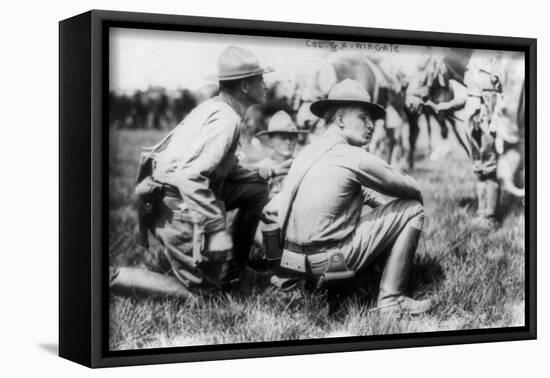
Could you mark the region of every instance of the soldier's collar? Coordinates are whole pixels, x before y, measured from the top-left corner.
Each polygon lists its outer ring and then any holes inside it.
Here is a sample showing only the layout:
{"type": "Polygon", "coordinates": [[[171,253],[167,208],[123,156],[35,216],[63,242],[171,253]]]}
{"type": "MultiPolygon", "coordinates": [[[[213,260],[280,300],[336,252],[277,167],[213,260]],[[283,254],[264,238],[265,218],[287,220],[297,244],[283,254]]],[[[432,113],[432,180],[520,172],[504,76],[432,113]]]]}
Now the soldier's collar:
{"type": "Polygon", "coordinates": [[[232,96],[229,94],[221,91],[218,97],[223,101],[229,105],[241,118],[244,117],[247,108],[236,99],[232,96]]]}

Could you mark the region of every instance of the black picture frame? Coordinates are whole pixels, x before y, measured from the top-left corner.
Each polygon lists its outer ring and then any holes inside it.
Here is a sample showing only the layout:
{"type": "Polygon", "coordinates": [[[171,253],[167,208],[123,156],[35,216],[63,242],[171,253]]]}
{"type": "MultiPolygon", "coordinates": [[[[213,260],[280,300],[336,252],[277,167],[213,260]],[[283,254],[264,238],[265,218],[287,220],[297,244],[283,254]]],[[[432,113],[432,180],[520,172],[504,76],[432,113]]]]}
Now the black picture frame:
{"type": "Polygon", "coordinates": [[[59,324],[59,356],[90,367],[102,367],[273,356],[488,342],[535,339],[537,334],[536,301],[536,78],[537,39],[397,30],[197,17],[93,10],[59,22],[59,56],[60,176],[59,324]],[[107,122],[109,63],[108,58],[108,31],[110,27],[136,28],[315,39],[381,42],[385,43],[523,51],[526,58],[526,144],[526,201],[525,326],[521,327],[359,337],[348,337],[314,340],[290,341],[122,351],[109,351],[107,346],[108,316],[107,292],[108,258],[107,254],[108,196],[108,134],[103,127],[107,122]]]}

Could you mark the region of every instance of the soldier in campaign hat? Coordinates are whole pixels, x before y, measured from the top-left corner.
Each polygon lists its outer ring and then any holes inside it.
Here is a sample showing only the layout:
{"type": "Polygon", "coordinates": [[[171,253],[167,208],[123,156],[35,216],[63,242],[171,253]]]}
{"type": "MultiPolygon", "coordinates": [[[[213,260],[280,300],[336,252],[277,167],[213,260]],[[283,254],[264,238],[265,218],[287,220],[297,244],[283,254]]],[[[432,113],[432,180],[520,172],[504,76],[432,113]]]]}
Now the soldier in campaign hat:
{"type": "MultiPolygon", "coordinates": [[[[296,148],[298,135],[308,133],[307,131],[298,129],[288,113],[282,110],[277,112],[271,117],[266,130],[257,133],[257,137],[265,136],[268,138],[267,143],[272,149],[271,155],[255,164],[259,167],[270,168],[274,168],[285,162],[289,166],[294,156],[296,148]]],[[[281,189],[284,176],[278,176],[269,181],[270,198],[273,198],[281,189]]]]}
{"type": "MultiPolygon", "coordinates": [[[[152,233],[163,245],[162,260],[167,269],[160,274],[139,272],[139,277],[127,268],[111,270],[111,289],[124,289],[130,286],[152,292],[186,297],[196,292],[209,292],[219,290],[225,282],[238,281],[239,273],[246,264],[248,255],[263,208],[268,200],[267,180],[286,173],[288,168],[282,165],[266,168],[245,168],[240,165],[235,155],[239,140],[241,119],[249,106],[264,103],[266,99],[266,87],[262,76],[274,70],[260,65],[256,56],[248,49],[232,46],[225,49],[219,57],[217,78],[221,94],[198,105],[175,129],[155,158],[154,169],[148,182],[150,186],[160,186],[162,194],[147,226],[152,233]],[[233,225],[233,235],[227,233],[226,210],[240,209],[233,225]]],[[[135,189],[140,191],[144,184],[135,189]]]]}
{"type": "Polygon", "coordinates": [[[333,86],[327,98],[311,103],[311,112],[326,121],[327,131],[323,137],[304,148],[296,158],[285,180],[285,185],[280,195],[279,220],[284,243],[281,265],[311,277],[349,277],[363,273],[377,256],[386,254],[386,261],[381,280],[376,309],[386,311],[403,311],[409,313],[423,313],[431,307],[431,300],[416,300],[408,296],[405,292],[412,261],[423,226],[424,215],[421,190],[417,182],[406,174],[366,151],[363,147],[369,143],[374,129],[374,120],[384,117],[384,109],[371,101],[370,95],[357,81],[347,79],[333,86]],[[379,193],[397,198],[389,202],[380,198],[379,193]],[[372,207],[371,212],[363,213],[364,204],[372,207]]]}

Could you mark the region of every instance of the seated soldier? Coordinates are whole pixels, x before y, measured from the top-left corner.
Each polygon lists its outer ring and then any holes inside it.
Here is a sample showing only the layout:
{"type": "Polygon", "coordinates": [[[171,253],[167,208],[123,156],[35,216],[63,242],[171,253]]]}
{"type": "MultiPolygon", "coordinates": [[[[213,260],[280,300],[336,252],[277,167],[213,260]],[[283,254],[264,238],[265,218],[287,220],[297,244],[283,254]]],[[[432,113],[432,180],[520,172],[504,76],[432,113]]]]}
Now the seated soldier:
{"type": "MultiPolygon", "coordinates": [[[[270,119],[267,130],[257,133],[258,138],[263,135],[268,136],[268,144],[272,149],[272,154],[268,157],[258,162],[256,166],[268,169],[276,168],[284,163],[289,167],[295,152],[297,140],[299,134],[307,134],[308,132],[304,130],[298,130],[291,118],[286,112],[281,110],[274,114],[270,119]]],[[[269,198],[271,199],[280,192],[283,184],[284,176],[277,176],[269,180],[269,198]]]]}
{"type": "Polygon", "coordinates": [[[301,272],[312,278],[317,278],[330,273],[331,266],[344,264],[345,270],[359,275],[380,255],[386,253],[387,257],[381,280],[376,309],[391,312],[422,313],[428,311],[431,306],[431,300],[415,300],[404,294],[413,258],[422,229],[424,217],[421,191],[415,180],[366,151],[363,147],[370,141],[374,127],[374,121],[384,116],[385,112],[383,108],[371,102],[370,95],[357,81],[347,79],[335,85],[330,91],[327,99],[314,102],[311,106],[311,112],[325,120],[328,128],[324,136],[306,147],[294,161],[285,181],[285,185],[280,195],[279,222],[284,242],[284,247],[281,266],[301,272]],[[382,204],[376,197],[375,191],[398,199],[382,204]],[[374,210],[364,215],[360,215],[364,204],[374,205],[374,210]]]}
{"type": "MultiPolygon", "coordinates": [[[[267,143],[272,148],[272,152],[270,156],[256,163],[257,167],[267,170],[275,169],[281,166],[290,167],[296,148],[298,135],[309,133],[304,130],[298,130],[291,118],[286,112],[281,110],[274,114],[269,121],[267,130],[257,133],[258,138],[265,135],[269,138],[267,143]]],[[[283,186],[284,175],[272,177],[268,182],[270,203],[264,208],[265,220],[268,221],[276,222],[276,216],[278,196],[283,186]]],[[[265,254],[262,239],[262,235],[261,231],[266,223],[261,220],[255,236],[256,247],[259,251],[258,255],[264,256],[265,254]]]]}

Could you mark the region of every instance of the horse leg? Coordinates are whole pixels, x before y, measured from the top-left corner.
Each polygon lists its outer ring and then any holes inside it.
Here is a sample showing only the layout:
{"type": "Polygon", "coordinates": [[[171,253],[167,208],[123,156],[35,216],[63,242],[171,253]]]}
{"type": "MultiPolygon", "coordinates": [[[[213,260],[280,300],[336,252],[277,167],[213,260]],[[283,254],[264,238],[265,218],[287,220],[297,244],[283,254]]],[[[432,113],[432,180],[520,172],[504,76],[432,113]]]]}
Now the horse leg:
{"type": "Polygon", "coordinates": [[[428,156],[432,155],[434,149],[432,137],[432,132],[431,123],[432,117],[429,115],[431,114],[423,113],[424,117],[426,121],[426,127],[428,138],[428,156]]]}
{"type": "Polygon", "coordinates": [[[469,158],[471,158],[472,154],[469,139],[467,135],[468,132],[467,127],[468,129],[467,122],[463,121],[458,122],[454,120],[449,120],[452,129],[454,133],[457,140],[464,150],[469,158]]]}
{"type": "Polygon", "coordinates": [[[502,184],[502,188],[509,193],[519,198],[525,198],[525,189],[517,187],[514,182],[514,178],[517,176],[517,172],[520,170],[521,158],[519,151],[515,148],[510,148],[499,157],[497,165],[497,175],[499,180],[502,184]]]}
{"type": "Polygon", "coordinates": [[[411,116],[409,119],[409,135],[408,139],[409,141],[408,162],[409,168],[411,171],[414,167],[414,155],[416,143],[419,133],[419,126],[418,124],[419,116],[411,116]]]}
{"type": "Polygon", "coordinates": [[[433,150],[430,156],[430,160],[438,160],[444,157],[449,153],[450,149],[448,142],[448,133],[449,127],[448,127],[446,118],[443,115],[439,114],[434,116],[434,120],[439,127],[440,133],[438,138],[437,145],[433,150]]]}
{"type": "Polygon", "coordinates": [[[381,127],[382,131],[379,138],[377,142],[377,149],[378,155],[382,157],[388,164],[392,164],[392,156],[395,144],[394,129],[389,127],[386,121],[381,127]]]}
{"type": "Polygon", "coordinates": [[[392,164],[394,151],[396,142],[395,139],[395,129],[391,128],[386,128],[387,134],[387,139],[388,153],[387,160],[388,164],[392,164]]]}
{"type": "Polygon", "coordinates": [[[398,164],[400,168],[403,168],[402,164],[404,164],[403,160],[405,153],[404,130],[405,127],[409,125],[407,121],[406,125],[404,124],[400,127],[394,130],[395,132],[395,144],[393,154],[393,158],[397,165],[398,164]]]}
{"type": "Polygon", "coordinates": [[[448,127],[444,117],[441,117],[440,121],[439,119],[440,131],[440,135],[442,140],[446,140],[448,139],[449,127],[448,127]]]}

